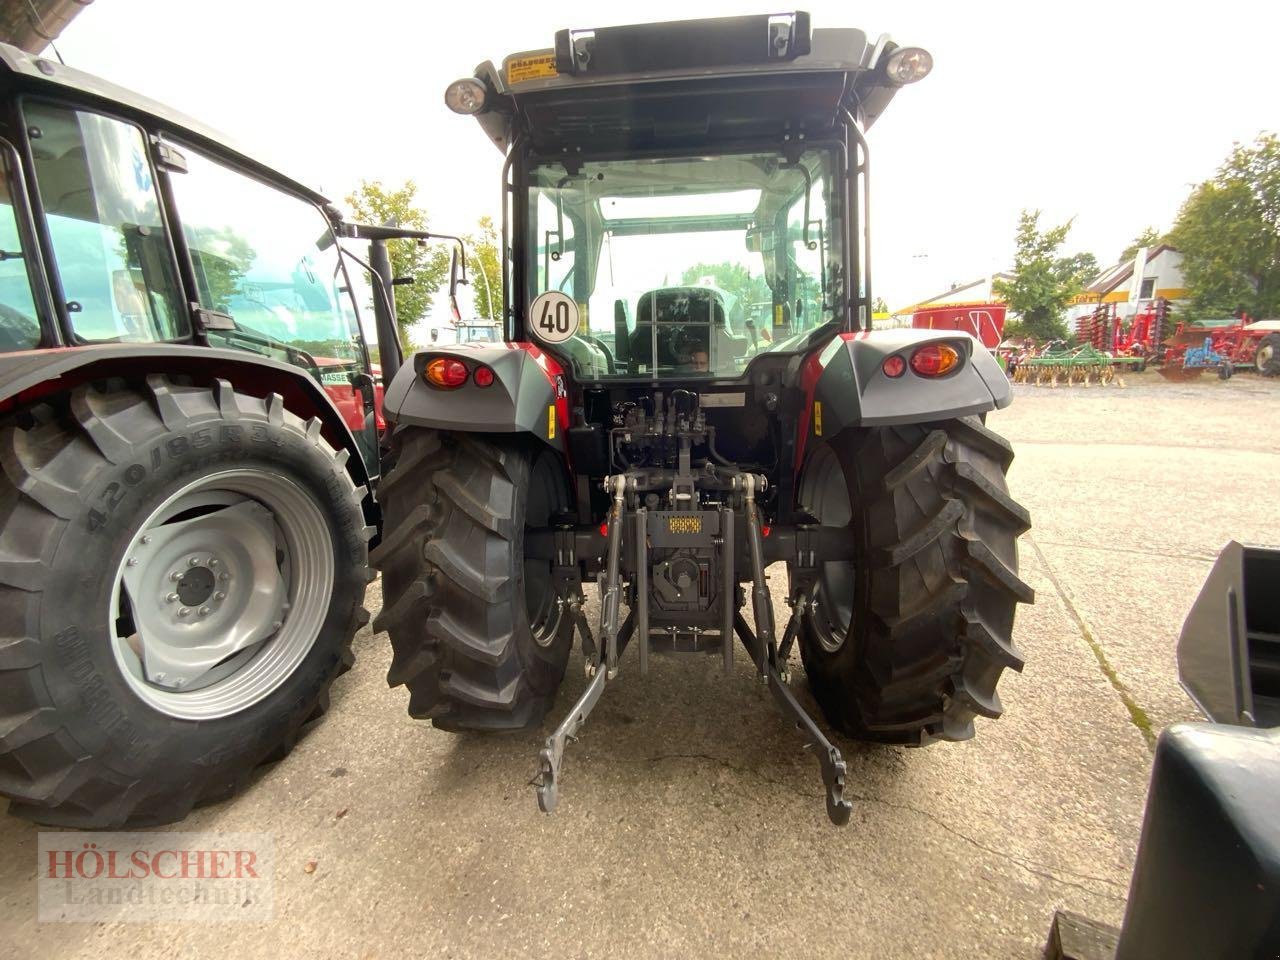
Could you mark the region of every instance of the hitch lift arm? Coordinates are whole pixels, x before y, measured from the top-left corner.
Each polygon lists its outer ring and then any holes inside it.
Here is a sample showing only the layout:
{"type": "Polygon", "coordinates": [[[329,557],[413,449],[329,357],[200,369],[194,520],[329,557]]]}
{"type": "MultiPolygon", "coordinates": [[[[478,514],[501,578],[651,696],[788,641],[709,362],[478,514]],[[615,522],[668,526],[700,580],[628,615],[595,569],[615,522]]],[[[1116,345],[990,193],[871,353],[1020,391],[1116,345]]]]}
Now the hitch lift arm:
{"type": "MultiPolygon", "coordinates": [[[[648,658],[647,555],[645,530],[646,512],[642,507],[634,515],[637,606],[619,625],[621,595],[620,566],[628,476],[621,474],[607,477],[603,485],[612,495],[606,545],[606,568],[600,579],[601,606],[600,643],[596,645],[583,611],[581,594],[569,601],[569,614],[582,637],[590,682],[541,750],[536,784],[539,809],[548,814],[557,806],[564,752],[599,701],[608,682],[616,676],[621,654],[639,626],[642,673],[646,671],[648,658]]],[[[732,671],[731,630],[739,636],[782,712],[793,720],[820,763],[826,792],[825,801],[829,819],[836,825],[848,824],[853,807],[843,795],[847,771],[841,752],[829,741],[785,683],[774,628],[773,604],[764,575],[764,553],[760,513],[755,498],[756,489],[763,488],[764,478],[742,473],[734,480],[744,499],[746,536],[752,576],[751,595],[758,635],[735,608],[736,589],[733,511],[724,507],[721,546],[724,574],[723,624],[724,670],[732,671]]],[[[789,653],[803,604],[796,603],[784,634],[783,646],[789,653]]]]}
{"type": "MultiPolygon", "coordinates": [[[[814,720],[799,703],[779,674],[778,650],[775,641],[772,603],[765,579],[760,515],[755,499],[756,482],[763,479],[745,473],[742,478],[746,512],[746,534],[749,542],[753,584],[752,592],[758,635],[753,634],[741,614],[735,616],[733,625],[782,711],[794,720],[808,747],[813,750],[820,764],[826,791],[826,810],[832,823],[839,826],[847,824],[853,808],[844,795],[847,768],[840,752],[824,735],[814,720]]],[[[785,632],[784,643],[788,650],[797,628],[796,613],[794,609],[785,632]]]]}
{"type": "MultiPolygon", "coordinates": [[[[588,661],[587,672],[591,680],[567,716],[547,739],[539,757],[539,773],[535,779],[539,808],[545,813],[553,812],[557,804],[562,761],[567,742],[573,740],[598,702],[609,679],[616,675],[619,654],[620,558],[622,534],[623,505],[627,480],[624,474],[607,477],[603,484],[613,495],[608,524],[607,563],[601,586],[601,623],[602,643],[597,650],[595,662],[588,661]]],[[[594,647],[585,617],[581,612],[580,598],[573,608],[575,628],[582,632],[584,647],[594,647]]],[[[628,639],[634,622],[633,616],[628,616],[624,630],[628,639]]]]}

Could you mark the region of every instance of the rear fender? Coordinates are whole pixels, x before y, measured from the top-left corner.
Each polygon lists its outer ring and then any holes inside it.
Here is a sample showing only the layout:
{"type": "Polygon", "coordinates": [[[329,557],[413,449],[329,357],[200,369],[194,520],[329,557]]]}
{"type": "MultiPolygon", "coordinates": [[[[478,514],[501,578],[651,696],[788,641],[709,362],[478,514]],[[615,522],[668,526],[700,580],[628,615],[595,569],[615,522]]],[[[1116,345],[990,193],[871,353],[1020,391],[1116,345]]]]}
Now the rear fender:
{"type": "Polygon", "coordinates": [[[387,389],[384,404],[385,417],[396,426],[420,426],[460,432],[529,434],[563,454],[569,421],[566,382],[560,363],[531,343],[463,344],[417,353],[401,368],[387,389]],[[487,387],[478,386],[471,377],[460,387],[449,389],[435,388],[423,377],[427,362],[440,356],[461,360],[472,374],[481,364],[494,372],[494,382],[487,387]]]}
{"type": "Polygon", "coordinates": [[[1009,381],[994,358],[973,337],[965,333],[905,328],[841,334],[806,360],[801,370],[801,385],[806,402],[801,419],[800,439],[832,437],[847,427],[875,427],[935,421],[983,413],[1007,406],[1012,400],[1009,381]],[[954,347],[962,354],[959,368],[937,379],[918,376],[910,367],[909,361],[914,349],[929,343],[944,343],[954,347]],[[905,373],[892,379],[882,371],[883,362],[894,354],[908,361],[905,373]]]}
{"type": "Polygon", "coordinates": [[[316,416],[322,422],[322,435],[335,449],[348,451],[347,468],[356,486],[369,485],[370,477],[354,435],[325,389],[301,368],[242,351],[171,343],[118,343],[27,351],[0,355],[0,415],[67,391],[84,382],[113,377],[139,377],[154,373],[188,377],[197,384],[226,378],[239,391],[258,397],[279,393],[287,409],[305,419],[316,416]]]}

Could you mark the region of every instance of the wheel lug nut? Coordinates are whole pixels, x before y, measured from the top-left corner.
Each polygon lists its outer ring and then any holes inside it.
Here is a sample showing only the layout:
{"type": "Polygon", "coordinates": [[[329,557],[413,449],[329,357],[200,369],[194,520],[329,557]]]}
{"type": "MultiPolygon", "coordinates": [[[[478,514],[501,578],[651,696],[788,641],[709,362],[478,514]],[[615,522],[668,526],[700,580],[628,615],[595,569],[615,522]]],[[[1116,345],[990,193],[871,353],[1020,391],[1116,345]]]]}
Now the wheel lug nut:
{"type": "Polygon", "coordinates": [[[127,566],[132,567],[137,566],[139,561],[135,558],[127,558],[127,566]]]}
{"type": "Polygon", "coordinates": [[[219,561],[215,558],[211,558],[208,563],[211,568],[215,568],[219,565],[219,561]]]}
{"type": "Polygon", "coordinates": [[[181,579],[182,575],[179,571],[172,571],[169,577],[170,580],[176,582],[181,579]]]}
{"type": "Polygon", "coordinates": [[[199,608],[199,615],[203,617],[208,616],[211,611],[210,607],[206,605],[199,608]]]}
{"type": "Polygon", "coordinates": [[[149,535],[145,535],[140,539],[141,544],[145,545],[151,543],[151,538],[149,535]]]}
{"type": "Polygon", "coordinates": [[[191,557],[188,562],[189,566],[194,567],[199,566],[199,558],[195,557],[191,557]]]}
{"type": "Polygon", "coordinates": [[[169,593],[166,597],[166,602],[171,603],[175,602],[179,599],[179,595],[176,593],[169,593]]]}
{"type": "Polygon", "coordinates": [[[214,594],[214,601],[220,601],[226,599],[226,593],[219,591],[214,594]]]}
{"type": "Polygon", "coordinates": [[[219,575],[219,580],[226,583],[230,578],[230,574],[225,572],[219,575]]]}
{"type": "Polygon", "coordinates": [[[178,610],[178,616],[182,618],[188,617],[191,612],[189,608],[183,607],[178,610]]]}

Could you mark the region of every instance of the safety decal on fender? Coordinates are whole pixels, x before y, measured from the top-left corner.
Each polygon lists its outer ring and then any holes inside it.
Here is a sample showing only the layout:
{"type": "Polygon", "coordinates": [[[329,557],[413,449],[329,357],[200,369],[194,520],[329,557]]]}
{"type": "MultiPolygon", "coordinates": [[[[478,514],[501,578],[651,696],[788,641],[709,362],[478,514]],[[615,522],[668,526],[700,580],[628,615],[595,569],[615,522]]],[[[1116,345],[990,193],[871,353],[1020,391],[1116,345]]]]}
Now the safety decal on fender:
{"type": "Polygon", "coordinates": [[[547,435],[548,439],[555,439],[556,433],[556,406],[553,404],[548,406],[547,435]]]}
{"type": "Polygon", "coordinates": [[[577,332],[579,324],[579,309],[577,303],[568,295],[559,291],[547,291],[538,296],[529,307],[528,322],[534,334],[541,340],[548,343],[561,343],[569,339],[577,332]]]}
{"type": "Polygon", "coordinates": [[[822,419],[822,405],[820,401],[814,401],[813,416],[814,432],[815,436],[822,436],[823,432],[822,419]]]}

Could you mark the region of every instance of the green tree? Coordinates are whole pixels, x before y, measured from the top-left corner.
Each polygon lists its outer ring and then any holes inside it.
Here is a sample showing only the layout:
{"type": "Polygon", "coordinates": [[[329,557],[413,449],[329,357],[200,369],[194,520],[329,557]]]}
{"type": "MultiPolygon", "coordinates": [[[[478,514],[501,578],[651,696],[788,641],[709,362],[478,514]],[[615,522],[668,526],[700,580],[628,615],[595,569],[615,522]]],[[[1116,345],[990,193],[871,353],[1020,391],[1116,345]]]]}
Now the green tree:
{"type": "Polygon", "coordinates": [[[1138,250],[1143,247],[1154,247],[1166,239],[1154,226],[1148,226],[1142,230],[1138,236],[1123,250],[1119,257],[1119,262],[1131,261],[1136,255],[1138,250]]]}
{"type": "Polygon", "coordinates": [[[1254,317],[1266,318],[1280,314],[1280,138],[1272,133],[1260,135],[1252,145],[1236,145],[1213,179],[1197,185],[1183,205],[1169,239],[1182,255],[1182,269],[1191,296],[1179,315],[1190,319],[1229,316],[1241,307],[1254,317]]]}
{"type": "Polygon", "coordinates": [[[752,303],[772,300],[772,294],[764,278],[760,276],[752,276],[749,269],[743,264],[727,261],[717,264],[697,263],[686,269],[680,282],[684,285],[698,285],[706,278],[711,278],[717,287],[736,298],[738,307],[744,310],[752,303]]]}
{"type": "Polygon", "coordinates": [[[873,304],[873,313],[890,313],[890,310],[887,304],[882,297],[875,297],[873,304]]]}
{"type": "Polygon", "coordinates": [[[1069,300],[1080,292],[1097,271],[1096,257],[1089,253],[1061,256],[1059,252],[1073,221],[1041,230],[1039,225],[1040,211],[1025,210],[1020,214],[1012,281],[996,280],[993,291],[1008,303],[1010,311],[1016,314],[1026,334],[1038,340],[1066,339],[1068,333],[1062,314],[1069,300]]]}
{"type": "MultiPolygon", "coordinates": [[[[410,346],[409,329],[427,316],[434,295],[447,280],[451,251],[449,246],[428,244],[408,239],[389,240],[387,246],[394,277],[414,277],[414,284],[399,285],[393,288],[400,336],[406,348],[410,346]]],[[[409,229],[428,231],[427,213],[415,203],[417,188],[413,180],[408,180],[398,189],[386,188],[380,180],[364,181],[346,199],[355,220],[376,225],[394,225],[409,229]]]]}
{"type": "Polygon", "coordinates": [[[476,316],[491,321],[501,321],[503,297],[501,261],[499,255],[500,240],[492,218],[486,215],[479,219],[477,232],[466,237],[468,278],[473,296],[476,316]]]}

